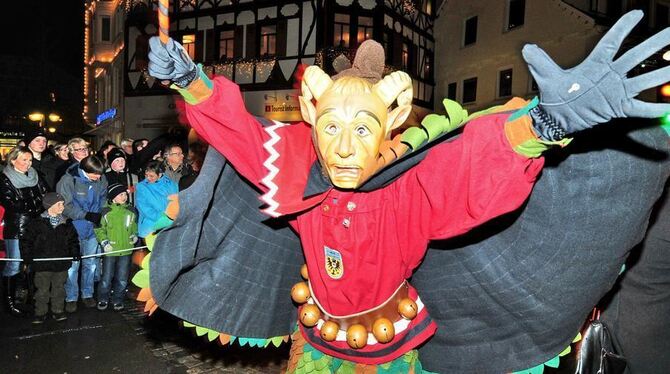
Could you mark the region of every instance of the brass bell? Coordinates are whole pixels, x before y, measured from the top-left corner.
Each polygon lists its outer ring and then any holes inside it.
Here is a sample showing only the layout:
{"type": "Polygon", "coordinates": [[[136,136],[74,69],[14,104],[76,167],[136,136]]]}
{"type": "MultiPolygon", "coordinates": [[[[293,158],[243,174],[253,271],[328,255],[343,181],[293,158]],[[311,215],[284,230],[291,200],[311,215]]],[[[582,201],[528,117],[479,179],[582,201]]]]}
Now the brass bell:
{"type": "Polygon", "coordinates": [[[330,342],[335,340],[339,331],[339,326],[336,322],[330,321],[326,321],[322,326],[320,330],[320,334],[321,338],[325,341],[330,342]]]}
{"type": "Polygon", "coordinates": [[[368,334],[367,330],[364,325],[358,324],[354,324],[347,329],[347,342],[349,346],[355,349],[359,349],[364,348],[367,344],[368,334]]]}
{"type": "Polygon", "coordinates": [[[307,304],[302,306],[300,310],[300,320],[303,325],[307,327],[312,327],[316,325],[320,317],[320,311],[316,305],[312,304],[307,304]]]}
{"type": "Polygon", "coordinates": [[[298,304],[304,304],[310,298],[311,294],[308,286],[306,282],[299,282],[294,285],[291,290],[291,299],[298,304]]]}
{"type": "Polygon", "coordinates": [[[381,343],[388,343],[393,339],[395,335],[395,331],[393,323],[389,319],[385,318],[378,318],[373,324],[372,329],[373,334],[377,340],[381,343]]]}
{"type": "Polygon", "coordinates": [[[303,264],[300,270],[301,275],[303,279],[308,280],[308,274],[307,265],[305,264],[303,264]]]}
{"type": "Polygon", "coordinates": [[[408,298],[403,298],[400,302],[398,306],[398,311],[401,316],[406,319],[411,320],[415,318],[418,312],[418,307],[416,303],[412,299],[408,298]]]}

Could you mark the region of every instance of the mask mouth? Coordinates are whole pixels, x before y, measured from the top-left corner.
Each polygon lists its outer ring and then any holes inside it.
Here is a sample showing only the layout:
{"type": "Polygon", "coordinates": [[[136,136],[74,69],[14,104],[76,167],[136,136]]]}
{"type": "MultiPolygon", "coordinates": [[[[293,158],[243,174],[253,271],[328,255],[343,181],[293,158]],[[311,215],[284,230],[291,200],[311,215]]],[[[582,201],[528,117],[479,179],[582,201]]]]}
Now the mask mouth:
{"type": "Polygon", "coordinates": [[[331,168],[335,173],[334,177],[341,178],[358,178],[362,172],[362,168],[358,166],[350,165],[332,165],[331,168]]]}

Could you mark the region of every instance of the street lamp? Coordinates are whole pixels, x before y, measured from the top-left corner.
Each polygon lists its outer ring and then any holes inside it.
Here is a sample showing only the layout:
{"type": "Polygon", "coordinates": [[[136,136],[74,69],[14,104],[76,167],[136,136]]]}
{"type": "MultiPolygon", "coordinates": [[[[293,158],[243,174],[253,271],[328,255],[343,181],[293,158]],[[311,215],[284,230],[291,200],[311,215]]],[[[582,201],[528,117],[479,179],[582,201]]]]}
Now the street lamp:
{"type": "Polygon", "coordinates": [[[39,127],[44,127],[47,118],[52,122],[62,122],[62,118],[57,114],[55,113],[51,113],[47,116],[46,117],[43,113],[37,112],[33,112],[28,115],[28,118],[32,121],[38,122],[39,123],[39,127]]]}

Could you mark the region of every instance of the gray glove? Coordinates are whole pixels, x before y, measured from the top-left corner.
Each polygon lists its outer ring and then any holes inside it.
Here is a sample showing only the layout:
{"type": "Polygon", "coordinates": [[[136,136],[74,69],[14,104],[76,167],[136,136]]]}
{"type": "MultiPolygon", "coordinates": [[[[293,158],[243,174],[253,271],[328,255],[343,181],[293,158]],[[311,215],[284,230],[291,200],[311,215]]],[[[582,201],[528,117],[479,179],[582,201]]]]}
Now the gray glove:
{"type": "Polygon", "coordinates": [[[579,65],[571,69],[563,70],[542,50],[537,45],[529,44],[524,47],[522,53],[539,88],[540,94],[540,103],[530,114],[540,135],[547,140],[558,140],[565,135],[586,129],[615,118],[632,117],[655,118],[670,112],[670,105],[644,102],[633,98],[641,91],[670,81],[670,66],[632,78],[626,78],[627,72],[656,52],[670,43],[670,29],[663,30],[625,53],[615,61],[613,59],[623,41],[643,16],[643,11],[635,10],[624,15],[605,35],[587,58],[579,65]]]}
{"type": "Polygon", "coordinates": [[[159,37],[151,37],[149,42],[150,46],[148,71],[151,76],[163,81],[170,81],[183,88],[189,85],[198,75],[196,64],[191,59],[182,46],[169,37],[168,43],[164,45],[160,41],[159,37]]]}

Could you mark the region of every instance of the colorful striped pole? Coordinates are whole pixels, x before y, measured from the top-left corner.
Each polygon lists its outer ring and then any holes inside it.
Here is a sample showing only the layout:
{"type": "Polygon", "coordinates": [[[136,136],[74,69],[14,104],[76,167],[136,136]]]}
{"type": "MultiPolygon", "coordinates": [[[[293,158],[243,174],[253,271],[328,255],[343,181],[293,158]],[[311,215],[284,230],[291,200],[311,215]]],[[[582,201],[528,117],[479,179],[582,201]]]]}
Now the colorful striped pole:
{"type": "Polygon", "coordinates": [[[169,0],[159,0],[158,7],[158,13],[159,33],[159,37],[161,41],[164,45],[167,44],[169,37],[169,15],[168,17],[169,0]]]}

